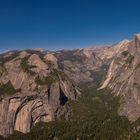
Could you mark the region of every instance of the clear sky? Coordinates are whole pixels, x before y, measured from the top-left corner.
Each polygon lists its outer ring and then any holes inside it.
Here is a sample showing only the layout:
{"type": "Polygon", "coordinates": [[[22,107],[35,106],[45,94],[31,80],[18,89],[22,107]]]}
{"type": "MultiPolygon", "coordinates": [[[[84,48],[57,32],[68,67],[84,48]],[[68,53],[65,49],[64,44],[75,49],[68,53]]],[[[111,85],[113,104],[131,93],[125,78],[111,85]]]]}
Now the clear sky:
{"type": "Polygon", "coordinates": [[[18,49],[31,48],[60,49],[67,48],[65,49],[73,48],[86,47],[90,47],[96,45],[115,43],[123,39],[127,38],[131,38],[133,34],[140,32],[140,0],[0,0],[0,50],[18,49]]]}

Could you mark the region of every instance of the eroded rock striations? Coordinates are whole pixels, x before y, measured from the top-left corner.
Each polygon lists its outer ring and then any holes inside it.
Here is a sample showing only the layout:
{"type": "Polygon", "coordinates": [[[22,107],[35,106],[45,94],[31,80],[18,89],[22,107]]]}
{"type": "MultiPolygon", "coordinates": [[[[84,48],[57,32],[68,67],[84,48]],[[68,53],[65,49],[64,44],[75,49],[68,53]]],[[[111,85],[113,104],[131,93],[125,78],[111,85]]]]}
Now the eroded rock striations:
{"type": "Polygon", "coordinates": [[[51,54],[44,55],[37,51],[23,51],[21,52],[16,52],[1,56],[0,73],[0,131],[0,135],[6,136],[13,133],[14,129],[15,130],[25,133],[30,132],[30,130],[34,125],[40,121],[45,122],[52,121],[58,119],[61,114],[63,114],[66,109],[65,105],[68,100],[76,100],[78,90],[58,66],[57,63],[57,58],[51,54]]]}

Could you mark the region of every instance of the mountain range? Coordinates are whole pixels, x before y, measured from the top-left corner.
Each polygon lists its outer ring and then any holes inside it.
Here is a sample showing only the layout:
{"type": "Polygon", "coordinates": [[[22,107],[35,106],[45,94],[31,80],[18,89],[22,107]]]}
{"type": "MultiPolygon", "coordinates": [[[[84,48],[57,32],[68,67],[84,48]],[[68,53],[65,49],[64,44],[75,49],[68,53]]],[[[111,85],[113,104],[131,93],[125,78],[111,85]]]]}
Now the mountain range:
{"type": "Polygon", "coordinates": [[[118,43],[112,45],[100,47],[86,48],[69,50],[51,51],[45,51],[38,49],[18,50],[10,51],[0,54],[0,135],[6,137],[14,132],[15,130],[24,133],[29,133],[34,125],[40,122],[49,122],[57,120],[62,116],[68,120],[72,110],[67,103],[71,101],[77,102],[83,93],[82,90],[85,87],[95,87],[98,91],[106,89],[110,90],[109,94],[115,97],[119,97],[119,107],[117,111],[119,116],[125,116],[130,122],[134,122],[139,119],[140,115],[140,94],[139,96],[140,88],[140,34],[135,34],[133,40],[129,40],[125,39],[118,43]]]}

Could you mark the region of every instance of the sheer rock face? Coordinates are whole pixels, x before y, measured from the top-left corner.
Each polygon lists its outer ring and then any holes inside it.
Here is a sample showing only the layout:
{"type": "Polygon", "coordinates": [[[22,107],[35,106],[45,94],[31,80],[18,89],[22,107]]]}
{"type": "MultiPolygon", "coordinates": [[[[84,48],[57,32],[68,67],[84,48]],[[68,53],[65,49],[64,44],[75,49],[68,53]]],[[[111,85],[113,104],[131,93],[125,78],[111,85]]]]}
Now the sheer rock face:
{"type": "Polygon", "coordinates": [[[47,64],[44,62],[42,60],[37,54],[33,54],[33,56],[32,54],[28,60],[30,66],[35,66],[32,68],[32,72],[33,70],[34,72],[44,74],[42,75],[47,76],[48,72],[49,74],[49,69],[47,64]]]}
{"type": "Polygon", "coordinates": [[[109,69],[106,79],[103,84],[101,88],[110,87],[108,88],[112,89],[114,94],[120,96],[120,107],[118,112],[120,115],[127,116],[130,121],[134,121],[138,118],[140,117],[140,93],[139,95],[140,89],[140,46],[140,35],[135,35],[135,39],[127,44],[127,48],[128,48],[126,51],[122,52],[116,56],[116,57],[112,62],[109,69]]]}
{"type": "Polygon", "coordinates": [[[58,68],[58,60],[54,55],[53,53],[47,53],[44,57],[45,60],[48,61],[53,64],[55,68],[58,68]]]}
{"type": "MultiPolygon", "coordinates": [[[[47,57],[45,62],[44,58],[43,60],[44,54],[32,52],[28,52],[24,51],[25,52],[20,52],[13,56],[13,54],[8,56],[7,59],[3,58],[2,61],[0,73],[1,74],[0,79],[0,135],[6,136],[13,133],[14,129],[15,130],[25,133],[30,132],[31,128],[37,123],[41,121],[46,122],[52,121],[58,118],[63,114],[66,109],[66,103],[69,99],[76,100],[77,94],[77,89],[58,66],[57,67],[53,65],[47,65],[47,57]],[[8,91],[5,89],[9,89],[8,91]]],[[[57,65],[56,61],[54,65],[57,65]]]]}

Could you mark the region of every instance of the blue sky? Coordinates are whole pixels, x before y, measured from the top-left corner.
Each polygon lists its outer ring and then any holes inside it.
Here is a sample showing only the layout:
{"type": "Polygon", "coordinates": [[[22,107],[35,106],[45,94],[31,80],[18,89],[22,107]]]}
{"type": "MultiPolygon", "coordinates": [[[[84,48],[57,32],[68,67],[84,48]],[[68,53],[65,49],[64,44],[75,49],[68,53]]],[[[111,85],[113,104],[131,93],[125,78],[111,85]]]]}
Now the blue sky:
{"type": "Polygon", "coordinates": [[[140,2],[137,0],[23,0],[0,0],[0,50],[18,49],[31,48],[39,48],[50,49],[54,50],[66,48],[67,49],[73,48],[90,47],[96,45],[115,43],[123,39],[127,38],[131,39],[134,33],[140,33],[140,2]]]}

